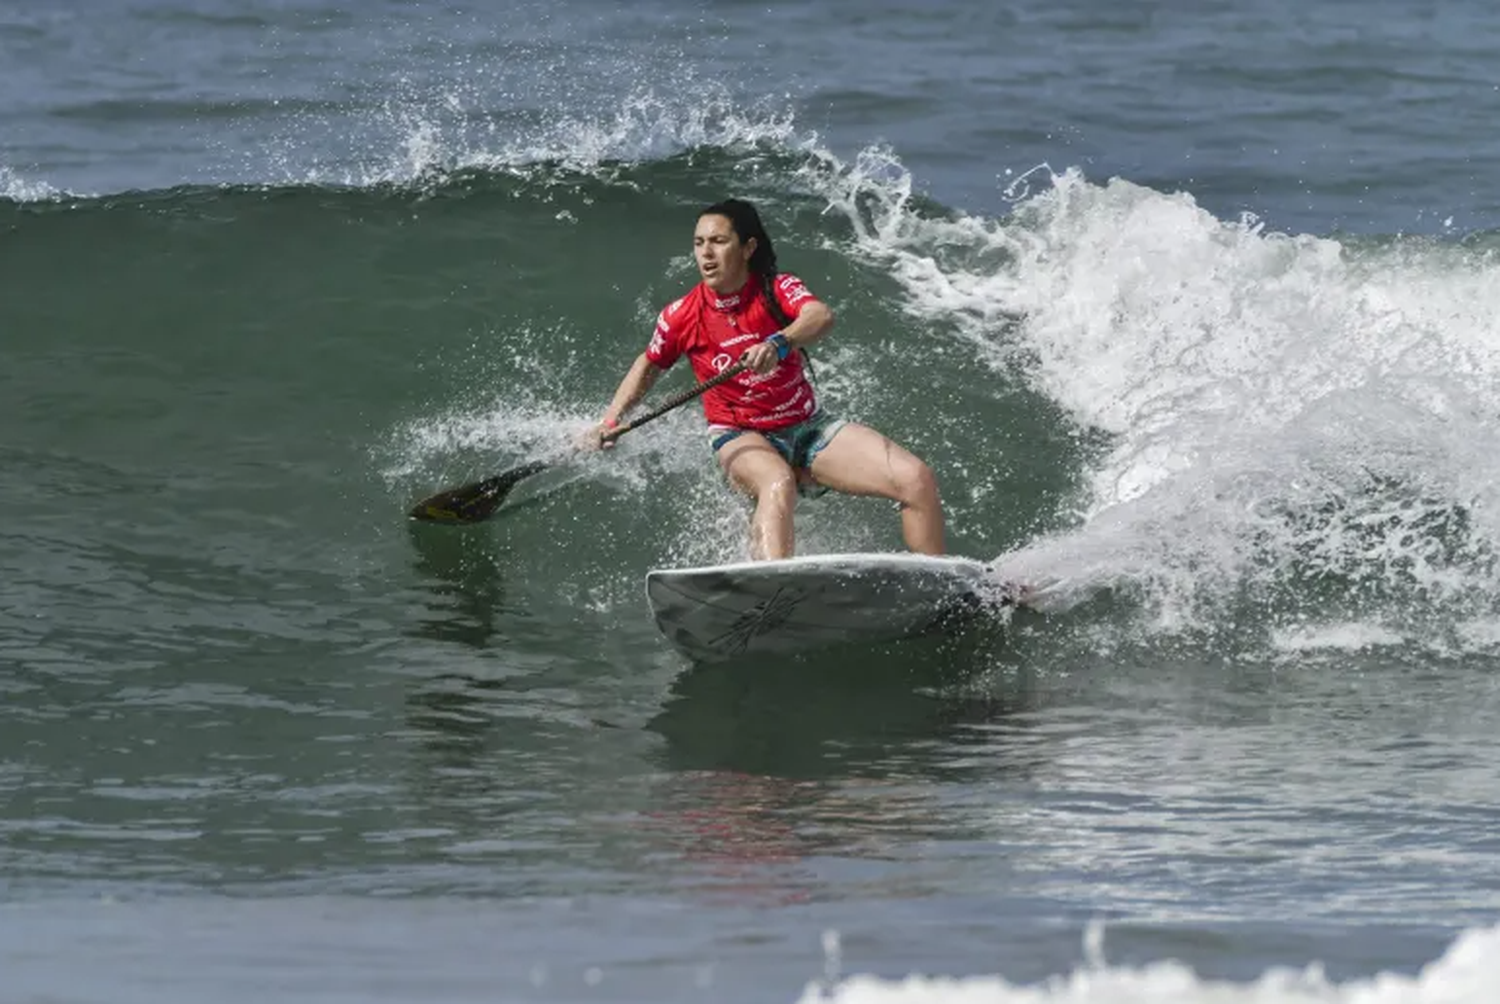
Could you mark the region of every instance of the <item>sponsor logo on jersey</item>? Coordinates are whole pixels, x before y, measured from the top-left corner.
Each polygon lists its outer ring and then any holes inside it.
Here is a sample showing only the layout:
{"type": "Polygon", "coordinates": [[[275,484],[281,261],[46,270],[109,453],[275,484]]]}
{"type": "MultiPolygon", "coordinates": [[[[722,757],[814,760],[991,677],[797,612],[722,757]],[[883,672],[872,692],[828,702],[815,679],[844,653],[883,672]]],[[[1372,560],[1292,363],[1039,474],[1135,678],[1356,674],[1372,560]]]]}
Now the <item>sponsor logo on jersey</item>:
{"type": "Polygon", "coordinates": [[[811,298],[812,295],[801,280],[791,275],[783,275],[777,283],[789,305],[795,305],[803,300],[811,298]]]}

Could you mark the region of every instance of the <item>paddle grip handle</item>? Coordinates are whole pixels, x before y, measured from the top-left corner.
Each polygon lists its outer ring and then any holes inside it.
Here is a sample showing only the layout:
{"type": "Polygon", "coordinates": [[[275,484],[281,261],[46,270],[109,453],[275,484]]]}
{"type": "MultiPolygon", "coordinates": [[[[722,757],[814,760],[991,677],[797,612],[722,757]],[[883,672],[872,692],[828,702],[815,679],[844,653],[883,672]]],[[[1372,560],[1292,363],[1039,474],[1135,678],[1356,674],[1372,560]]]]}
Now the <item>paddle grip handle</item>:
{"type": "Polygon", "coordinates": [[[658,406],[626,423],[607,432],[601,437],[601,441],[613,441],[625,433],[641,426],[673,410],[737,376],[748,368],[746,363],[738,362],[711,378],[701,382],[670,397],[658,406]]]}

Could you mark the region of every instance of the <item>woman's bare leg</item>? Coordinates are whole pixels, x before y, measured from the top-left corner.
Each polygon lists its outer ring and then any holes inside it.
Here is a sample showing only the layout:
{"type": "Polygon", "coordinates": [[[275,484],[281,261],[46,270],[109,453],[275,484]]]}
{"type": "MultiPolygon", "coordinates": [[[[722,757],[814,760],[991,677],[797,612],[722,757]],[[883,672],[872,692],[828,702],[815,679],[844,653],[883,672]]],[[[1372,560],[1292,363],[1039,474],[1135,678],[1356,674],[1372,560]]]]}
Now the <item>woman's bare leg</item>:
{"type": "Polygon", "coordinates": [[[761,560],[791,557],[794,552],[794,511],[797,499],[794,471],[763,437],[755,433],[743,433],[720,448],[717,454],[721,466],[733,485],[756,500],[750,527],[750,551],[752,559],[761,560]]]}
{"type": "Polygon", "coordinates": [[[849,494],[887,498],[900,504],[903,536],[907,547],[916,553],[944,554],[944,517],[935,476],[925,462],[874,429],[853,422],[842,427],[810,463],[810,471],[817,482],[831,489],[849,494]]]}

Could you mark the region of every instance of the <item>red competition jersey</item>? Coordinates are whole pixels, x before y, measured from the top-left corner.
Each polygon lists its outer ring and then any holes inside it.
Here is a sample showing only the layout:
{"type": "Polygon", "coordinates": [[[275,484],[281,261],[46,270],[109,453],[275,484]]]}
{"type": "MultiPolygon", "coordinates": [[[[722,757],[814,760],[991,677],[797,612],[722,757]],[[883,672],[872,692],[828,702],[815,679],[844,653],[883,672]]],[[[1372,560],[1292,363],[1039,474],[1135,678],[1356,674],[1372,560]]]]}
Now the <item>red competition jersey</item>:
{"type": "MultiPolygon", "coordinates": [[[[685,353],[699,382],[714,377],[736,361],[749,347],[784,328],[766,304],[759,275],[752,274],[743,289],[724,297],[701,283],[661,312],[646,354],[651,363],[666,370],[685,353]]],[[[704,415],[710,424],[761,430],[776,430],[802,422],[817,410],[815,392],[807,376],[801,352],[794,351],[765,377],[748,371],[703,394],[704,415]]],[[[787,317],[795,319],[807,303],[817,301],[800,279],[790,273],[780,273],[772,285],[778,303],[787,317]]]]}

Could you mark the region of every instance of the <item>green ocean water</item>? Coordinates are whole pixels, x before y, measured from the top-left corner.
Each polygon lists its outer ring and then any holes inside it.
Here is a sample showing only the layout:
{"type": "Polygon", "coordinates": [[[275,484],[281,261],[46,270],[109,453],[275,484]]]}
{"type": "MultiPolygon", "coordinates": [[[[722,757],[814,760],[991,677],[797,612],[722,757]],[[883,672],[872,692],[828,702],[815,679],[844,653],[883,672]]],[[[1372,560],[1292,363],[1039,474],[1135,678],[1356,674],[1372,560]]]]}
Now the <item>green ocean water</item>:
{"type": "MultiPolygon", "coordinates": [[[[714,165],[664,164],[601,179],[560,170],[522,179],[482,173],[398,190],[258,189],[182,190],[10,207],[4,278],[7,308],[4,380],[6,559],[7,744],[51,780],[28,792],[38,816],[15,837],[22,885],[48,874],[95,882],[102,848],[111,881],[162,867],[107,839],[85,855],[73,831],[103,825],[87,811],[48,818],[41,805],[80,784],[113,825],[205,846],[165,879],[196,877],[229,847],[146,811],[186,782],[244,810],[239,784],[266,784],[263,828],[238,819],[235,855],[261,839],[283,848],[299,829],[287,787],[326,791],[344,777],[362,813],[377,811],[365,782],[371,742],[394,742],[376,763],[410,745],[462,743],[466,720],[502,714],[524,733],[556,720],[592,733],[592,720],[639,716],[648,708],[613,705],[612,688],[652,700],[684,665],[650,626],[640,583],[648,568],[743,554],[745,504],[718,481],[692,406],[637,433],[619,449],[536,478],[491,525],[460,529],[407,524],[403,509],[414,496],[535,457],[567,457],[573,434],[600,410],[664,303],[691,284],[685,242],[696,208],[716,192],[714,165]],[[81,717],[75,744],[26,753],[61,717],[81,717]],[[201,765],[173,782],[150,779],[173,763],[201,765]],[[206,765],[244,760],[250,779],[206,765]]],[[[850,249],[850,228],[809,199],[782,195],[764,208],[782,223],[782,257],[840,312],[838,335],[818,357],[826,395],[842,413],[891,430],[942,470],[954,550],[991,557],[1045,523],[1073,487],[1057,457],[1079,446],[1032,392],[975,368],[960,349],[903,313],[896,284],[850,249]]],[[[885,503],[833,498],[806,505],[803,550],[898,548],[897,518],[885,503]]],[[[255,854],[223,872],[222,879],[279,877],[255,854]]],[[[722,726],[717,712],[702,722],[662,719],[689,734],[722,726]]],[[[777,754],[819,771],[817,749],[777,754]]],[[[897,678],[912,666],[910,655],[890,655],[897,678]]],[[[686,369],[660,386],[687,386],[686,369]]]]}
{"type": "MultiPolygon", "coordinates": [[[[599,975],[616,997],[697,1000],[714,979],[792,992],[836,964],[900,976],[919,960],[967,971],[999,926],[1024,931],[1001,950],[1006,973],[1036,980],[1076,964],[1086,922],[1110,916],[1122,965],[1188,951],[1205,977],[1253,978],[1270,959],[1334,959],[1334,974],[1439,954],[1454,924],[1482,925],[1490,903],[1495,703],[1490,699],[1488,511],[1471,429],[1437,425],[1491,378],[1456,314],[1431,322],[1455,352],[1440,402],[1397,361],[1366,382],[1333,380],[1344,345],[1303,339],[1288,321],[1333,300],[1377,302],[1422,281],[1486,289],[1485,250],[1379,241],[1342,250],[1214,222],[1177,197],[1069,178],[1005,222],[970,216],[811,156],[705,148],[664,161],[441,172],[401,186],[189,188],[5,204],[0,260],[0,565],[0,876],[16,957],[43,958],[72,942],[116,945],[112,970],[139,988],[150,937],[204,938],[236,975],[311,949],[371,979],[441,958],[461,997],[490,977],[527,999],[566,999],[599,975]],[[573,456],[571,438],[596,417],[663,306],[694,282],[688,243],[697,208],[731,190],[761,202],[782,257],[840,316],[815,358],[826,406],[888,432],[929,460],[942,483],[952,549],[1048,584],[1052,604],[942,638],[691,667],[650,624],[642,584],[649,568],[742,558],[746,508],[714,470],[693,405],[633,433],[606,455],[573,456]],[[478,528],[412,525],[405,508],[420,495],[536,458],[560,461],[478,528]],[[1174,345],[1182,309],[1243,319],[1242,356],[1174,345]],[[1160,231],[1183,243],[1176,286],[1133,284],[1160,231]],[[1221,924],[1234,947],[1218,955],[1198,943],[1221,924]],[[1377,893],[1392,880],[1407,885],[1399,909],[1377,893]],[[1259,406],[1223,418],[1239,387],[1259,406]],[[1452,854],[1465,874],[1413,864],[1452,854]],[[1249,289],[1281,295],[1244,310],[1249,289]]],[[[801,552],[899,548],[897,516],[887,503],[826,496],[799,511],[801,552]]],[[[367,992],[404,1000],[440,985],[395,981],[367,992]]],[[[684,367],[657,384],[662,396],[690,383],[684,367]]]]}
{"type": "MultiPolygon", "coordinates": [[[[383,559],[399,526],[389,518],[413,495],[525,459],[567,453],[571,435],[600,411],[663,304],[692,284],[681,236],[696,207],[715,191],[710,170],[700,188],[675,188],[666,170],[642,193],[633,179],[562,178],[536,182],[481,176],[447,182],[431,191],[228,190],[167,192],[14,208],[7,261],[7,424],[33,468],[11,490],[13,506],[76,523],[92,496],[85,491],[44,503],[37,496],[87,470],[101,491],[91,525],[126,525],[133,534],[196,526],[176,539],[190,552],[255,538],[275,561],[310,548],[329,574],[383,559]]],[[[957,551],[995,554],[1039,527],[1070,486],[1052,451],[1072,448],[1069,431],[1020,385],[981,371],[939,331],[903,315],[895,284],[848,248],[848,227],[793,199],[767,209],[786,219],[784,256],[841,312],[840,334],[819,357],[826,396],[844,413],[887,429],[944,468],[957,551]]],[[[665,561],[674,547],[738,548],[697,521],[736,517],[728,493],[714,492],[689,410],[638,435],[618,459],[576,467],[581,481],[547,512],[508,522],[498,535],[566,575],[567,558],[610,548],[607,567],[665,561]],[[673,501],[689,488],[705,496],[685,504],[673,501]]],[[[868,546],[891,547],[894,521],[857,504],[821,507],[812,525],[868,546]]],[[[662,386],[664,394],[691,379],[684,371],[662,386]]]]}

